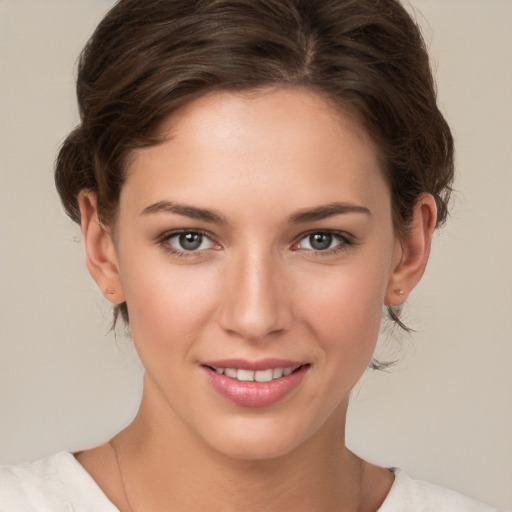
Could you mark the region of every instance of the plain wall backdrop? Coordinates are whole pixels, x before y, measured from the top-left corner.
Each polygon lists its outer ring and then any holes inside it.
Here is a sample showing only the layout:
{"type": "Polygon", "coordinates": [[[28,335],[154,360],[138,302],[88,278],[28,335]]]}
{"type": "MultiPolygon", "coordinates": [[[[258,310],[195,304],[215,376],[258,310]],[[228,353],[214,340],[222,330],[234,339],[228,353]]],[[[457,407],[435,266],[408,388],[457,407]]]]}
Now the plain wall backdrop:
{"type": "MultiPolygon", "coordinates": [[[[512,507],[512,6],[510,0],[412,0],[412,4],[430,47],[439,89],[440,103],[456,136],[457,174],[452,214],[446,227],[437,235],[427,273],[405,308],[406,321],[418,332],[402,338],[401,362],[388,373],[369,372],[354,392],[348,420],[348,444],[354,451],[382,465],[402,467],[414,477],[427,479],[504,508],[512,507]]],[[[87,447],[107,439],[131,419],[138,405],[142,373],[128,339],[109,333],[110,309],[85,269],[79,230],[64,216],[53,183],[53,162],[60,143],[77,121],[74,93],[74,65],[80,49],[112,2],[108,0],[0,0],[0,463],[14,463],[59,451],[87,447]]]]}

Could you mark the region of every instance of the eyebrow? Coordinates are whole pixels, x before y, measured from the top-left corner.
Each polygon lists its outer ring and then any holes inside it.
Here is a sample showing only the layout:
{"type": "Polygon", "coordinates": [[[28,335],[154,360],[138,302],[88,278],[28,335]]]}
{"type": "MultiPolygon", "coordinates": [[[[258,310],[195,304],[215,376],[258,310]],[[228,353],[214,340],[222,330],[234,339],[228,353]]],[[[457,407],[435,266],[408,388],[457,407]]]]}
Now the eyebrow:
{"type": "Polygon", "coordinates": [[[371,212],[368,208],[358,205],[342,202],[335,202],[310,209],[303,210],[296,213],[289,218],[289,223],[301,223],[322,220],[337,215],[351,213],[359,213],[364,214],[370,217],[372,216],[371,212]]]}
{"type": "Polygon", "coordinates": [[[148,215],[160,213],[169,213],[176,214],[194,219],[206,221],[218,224],[225,224],[226,222],[225,218],[221,215],[211,210],[177,203],[169,201],[160,201],[147,207],[142,211],[141,215],[148,215]]]}
{"type": "MultiPolygon", "coordinates": [[[[169,201],[160,201],[145,208],[140,215],[149,215],[161,213],[170,213],[179,215],[194,219],[206,221],[218,224],[227,224],[226,218],[212,210],[177,203],[169,201]]],[[[292,215],[287,222],[292,223],[302,223],[321,220],[338,215],[350,213],[361,213],[371,217],[371,212],[368,208],[361,206],[343,202],[335,202],[309,209],[302,210],[292,215]]]]}

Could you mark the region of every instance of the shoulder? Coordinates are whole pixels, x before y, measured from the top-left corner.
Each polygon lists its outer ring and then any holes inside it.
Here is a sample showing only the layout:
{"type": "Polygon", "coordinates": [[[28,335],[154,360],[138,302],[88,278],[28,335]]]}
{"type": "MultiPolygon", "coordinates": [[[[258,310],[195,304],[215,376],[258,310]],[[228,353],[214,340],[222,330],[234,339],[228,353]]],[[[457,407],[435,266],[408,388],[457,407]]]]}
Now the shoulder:
{"type": "Polygon", "coordinates": [[[39,461],[10,466],[0,466],[0,512],[44,509],[59,511],[72,509],[63,505],[69,501],[59,476],[58,466],[60,461],[71,454],[62,453],[39,461]]]}
{"type": "Polygon", "coordinates": [[[32,462],[9,466],[0,466],[0,512],[89,512],[113,512],[118,511],[106,498],[94,481],[80,465],[71,453],[63,452],[58,454],[32,462]]]}
{"type": "Polygon", "coordinates": [[[494,512],[498,512],[498,509],[486,504],[474,500],[456,492],[424,481],[412,479],[400,470],[397,469],[393,470],[395,476],[395,481],[387,497],[378,512],[494,512]]]}

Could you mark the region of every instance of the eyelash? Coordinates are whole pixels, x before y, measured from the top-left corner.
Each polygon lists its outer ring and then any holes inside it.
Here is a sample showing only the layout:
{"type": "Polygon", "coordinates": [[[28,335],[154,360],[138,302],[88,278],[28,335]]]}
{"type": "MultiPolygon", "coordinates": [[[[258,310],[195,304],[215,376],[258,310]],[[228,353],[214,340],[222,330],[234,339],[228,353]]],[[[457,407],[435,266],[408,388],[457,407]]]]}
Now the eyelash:
{"type": "Polygon", "coordinates": [[[292,250],[297,251],[305,250],[313,252],[315,256],[323,257],[336,255],[346,250],[350,246],[354,246],[355,242],[352,236],[345,232],[330,230],[314,230],[302,234],[298,237],[292,246],[292,250]],[[302,249],[297,245],[314,235],[327,235],[331,236],[333,240],[338,242],[334,247],[323,250],[317,249],[302,249]]]}
{"type": "Polygon", "coordinates": [[[159,243],[165,250],[171,254],[182,258],[193,257],[197,257],[201,255],[205,250],[181,250],[174,247],[170,244],[170,241],[180,236],[180,235],[189,234],[200,235],[204,238],[210,241],[211,244],[218,245],[213,240],[210,234],[204,231],[197,229],[182,229],[180,230],[173,231],[162,236],[159,243]]]}
{"type": "MultiPolygon", "coordinates": [[[[345,250],[350,246],[356,245],[352,236],[345,232],[330,230],[314,230],[301,234],[292,245],[292,251],[302,251],[300,250],[310,251],[321,257],[326,256],[333,256],[345,250]],[[297,245],[314,235],[328,235],[338,242],[334,247],[323,250],[307,249],[302,249],[297,245]]],[[[196,229],[181,229],[164,234],[158,242],[166,251],[175,256],[183,258],[200,256],[206,249],[196,250],[180,250],[170,244],[171,240],[185,234],[189,234],[200,235],[210,241],[211,244],[218,245],[212,238],[210,234],[202,230],[196,229]]]]}

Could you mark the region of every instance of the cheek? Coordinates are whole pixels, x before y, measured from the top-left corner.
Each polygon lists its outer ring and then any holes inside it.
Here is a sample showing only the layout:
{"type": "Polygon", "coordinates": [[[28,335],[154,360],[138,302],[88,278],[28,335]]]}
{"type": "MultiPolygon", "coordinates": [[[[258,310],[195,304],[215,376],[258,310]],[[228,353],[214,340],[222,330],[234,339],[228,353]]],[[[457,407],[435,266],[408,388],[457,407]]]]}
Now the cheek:
{"type": "Polygon", "coordinates": [[[357,267],[353,266],[346,269],[338,268],[329,275],[321,279],[310,279],[300,294],[304,297],[302,304],[303,317],[307,319],[308,326],[326,350],[345,360],[365,360],[370,358],[374,350],[380,327],[386,280],[382,278],[385,274],[379,266],[361,265],[357,267]]]}
{"type": "Polygon", "coordinates": [[[212,308],[213,286],[211,272],[200,270],[198,266],[174,266],[166,262],[165,255],[144,262],[144,255],[140,253],[140,258],[132,258],[123,262],[123,285],[130,318],[130,328],[136,344],[157,346],[163,349],[174,349],[177,343],[184,346],[207,321],[212,308]]]}

